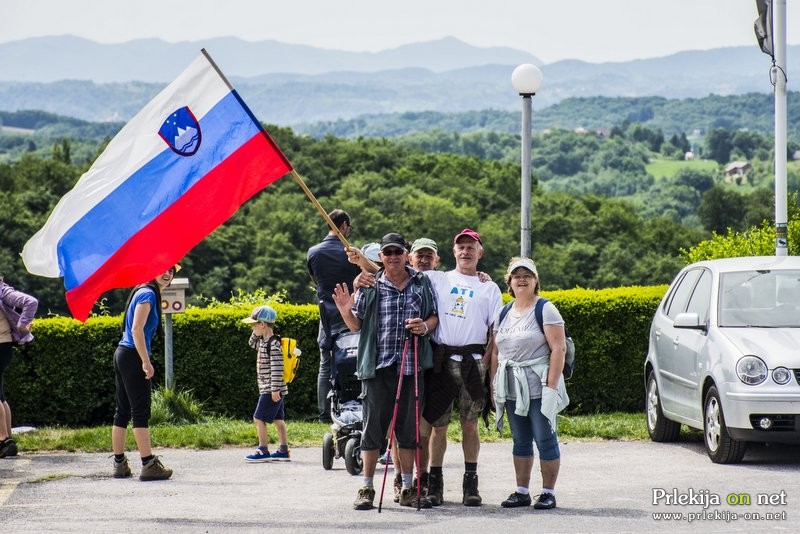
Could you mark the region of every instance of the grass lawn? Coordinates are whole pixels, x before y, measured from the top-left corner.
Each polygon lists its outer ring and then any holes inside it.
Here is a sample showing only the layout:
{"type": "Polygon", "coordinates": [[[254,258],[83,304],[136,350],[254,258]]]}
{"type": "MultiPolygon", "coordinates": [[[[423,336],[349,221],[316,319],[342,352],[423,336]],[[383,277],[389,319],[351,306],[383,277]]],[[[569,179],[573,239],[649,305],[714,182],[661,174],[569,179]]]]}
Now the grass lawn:
{"type": "Polygon", "coordinates": [[[719,166],[717,162],[713,160],[694,160],[690,161],[676,160],[653,159],[646,166],[646,172],[653,176],[657,180],[674,177],[678,170],[685,168],[690,168],[700,170],[717,171],[719,166]]]}
{"type": "MultiPolygon", "coordinates": [[[[153,445],[157,447],[211,449],[228,446],[239,447],[249,447],[258,444],[253,422],[214,417],[196,423],[178,424],[163,423],[151,427],[153,445]]],[[[559,437],[563,440],[648,440],[644,413],[611,413],[580,416],[559,415],[559,437]]],[[[59,427],[44,427],[14,435],[21,451],[28,452],[57,451],[107,452],[111,450],[110,426],[74,429],[59,427]]],[[[315,422],[287,421],[290,446],[320,446],[328,425],[315,422]]],[[[481,421],[479,425],[482,442],[510,441],[510,436],[507,423],[501,436],[492,425],[488,430],[481,421]]],[[[448,437],[451,442],[460,442],[461,433],[460,424],[456,421],[450,425],[448,437]]],[[[132,432],[128,432],[128,449],[135,449],[132,432]]],[[[274,427],[270,426],[270,439],[274,443],[276,436],[274,427]]]]}

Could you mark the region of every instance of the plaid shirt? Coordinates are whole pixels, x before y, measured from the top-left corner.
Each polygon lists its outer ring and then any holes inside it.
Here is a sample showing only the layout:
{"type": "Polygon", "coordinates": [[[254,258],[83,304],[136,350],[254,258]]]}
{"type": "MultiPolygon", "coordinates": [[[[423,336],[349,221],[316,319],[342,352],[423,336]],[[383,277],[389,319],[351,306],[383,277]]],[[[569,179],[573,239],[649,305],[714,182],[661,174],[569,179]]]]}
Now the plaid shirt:
{"type": "MultiPolygon", "coordinates": [[[[376,364],[376,370],[382,368],[401,363],[407,332],[405,324],[408,319],[420,317],[423,299],[422,294],[422,287],[410,281],[402,291],[397,288],[386,278],[385,273],[381,272],[377,280],[376,286],[378,291],[378,356],[376,364]]],[[[366,312],[365,302],[361,291],[357,291],[354,298],[353,313],[358,319],[363,319],[366,312]]],[[[403,371],[406,376],[414,373],[414,363],[413,340],[409,339],[408,353],[403,371]]],[[[405,269],[411,274],[415,273],[408,265],[405,269]]],[[[434,308],[432,314],[438,314],[434,308]]]]}

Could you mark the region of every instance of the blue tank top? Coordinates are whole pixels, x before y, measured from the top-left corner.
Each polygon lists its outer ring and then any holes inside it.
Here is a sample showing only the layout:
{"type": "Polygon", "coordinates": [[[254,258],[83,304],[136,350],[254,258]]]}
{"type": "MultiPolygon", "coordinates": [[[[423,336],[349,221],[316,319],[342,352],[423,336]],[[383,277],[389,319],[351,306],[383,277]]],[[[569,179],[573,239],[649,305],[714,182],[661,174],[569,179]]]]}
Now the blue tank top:
{"type": "Polygon", "coordinates": [[[135,346],[132,334],[132,327],[134,315],[134,311],[137,305],[141,303],[150,303],[150,310],[144,328],[145,339],[148,355],[151,353],[151,342],[156,332],[158,325],[158,303],[156,299],[156,293],[151,289],[146,287],[138,290],[133,297],[127,310],[125,318],[124,333],[119,345],[134,349],[135,346]]]}

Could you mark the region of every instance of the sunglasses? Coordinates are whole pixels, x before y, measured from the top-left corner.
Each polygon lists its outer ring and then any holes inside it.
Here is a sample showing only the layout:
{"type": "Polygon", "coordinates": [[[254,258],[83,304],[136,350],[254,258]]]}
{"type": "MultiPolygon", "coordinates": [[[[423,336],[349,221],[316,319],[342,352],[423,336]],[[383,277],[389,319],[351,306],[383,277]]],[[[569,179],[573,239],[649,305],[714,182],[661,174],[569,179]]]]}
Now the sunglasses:
{"type": "Polygon", "coordinates": [[[402,255],[405,251],[406,250],[395,247],[392,247],[390,248],[384,249],[384,250],[380,252],[385,256],[393,256],[398,255],[396,256],[402,255]]]}

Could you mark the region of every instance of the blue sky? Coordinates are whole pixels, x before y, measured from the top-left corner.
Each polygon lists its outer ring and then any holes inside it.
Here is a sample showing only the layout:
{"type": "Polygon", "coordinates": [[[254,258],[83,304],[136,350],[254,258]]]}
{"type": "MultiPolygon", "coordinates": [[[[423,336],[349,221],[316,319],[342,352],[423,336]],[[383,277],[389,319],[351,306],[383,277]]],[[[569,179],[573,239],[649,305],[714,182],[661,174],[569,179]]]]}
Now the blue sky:
{"type": "MultiPolygon", "coordinates": [[[[161,0],[1,0],[0,5],[0,43],[36,36],[72,34],[107,43],[157,37],[167,41],[201,41],[206,38],[233,35],[249,41],[271,40],[351,51],[376,51],[452,35],[475,46],[506,46],[530,52],[546,63],[564,59],[580,59],[593,62],[616,61],[663,56],[683,50],[700,50],[729,46],[756,45],[752,27],[757,14],[754,0],[405,0],[399,3],[382,0],[200,0],[189,2],[161,0]]],[[[787,0],[787,43],[800,45],[800,0],[787,0]]]]}

